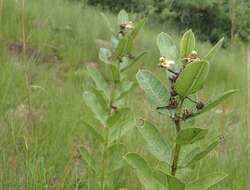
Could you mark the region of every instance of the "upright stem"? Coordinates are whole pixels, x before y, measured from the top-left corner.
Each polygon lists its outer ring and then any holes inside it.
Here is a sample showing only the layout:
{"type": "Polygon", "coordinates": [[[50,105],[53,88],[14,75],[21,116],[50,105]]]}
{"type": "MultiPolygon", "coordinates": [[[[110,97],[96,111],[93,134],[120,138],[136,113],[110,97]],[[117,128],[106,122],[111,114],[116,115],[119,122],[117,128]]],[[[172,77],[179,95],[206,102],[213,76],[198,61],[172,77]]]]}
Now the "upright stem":
{"type": "MultiPolygon", "coordinates": [[[[101,180],[102,190],[106,189],[105,188],[105,184],[106,172],[106,161],[104,155],[108,145],[108,134],[109,130],[108,126],[104,126],[105,128],[105,139],[102,155],[102,167],[101,180]]],[[[112,94],[115,88],[115,83],[111,90],[110,96],[108,104],[109,108],[109,116],[111,116],[112,112],[112,107],[113,101],[112,94]]]]}
{"type": "MultiPolygon", "coordinates": [[[[177,144],[176,143],[173,151],[173,159],[171,167],[171,175],[175,176],[176,174],[177,169],[178,165],[179,156],[181,148],[181,145],[177,144]]],[[[184,99],[182,99],[176,110],[175,117],[175,124],[176,132],[178,133],[181,129],[180,120],[182,109],[182,107],[184,99]]]]}

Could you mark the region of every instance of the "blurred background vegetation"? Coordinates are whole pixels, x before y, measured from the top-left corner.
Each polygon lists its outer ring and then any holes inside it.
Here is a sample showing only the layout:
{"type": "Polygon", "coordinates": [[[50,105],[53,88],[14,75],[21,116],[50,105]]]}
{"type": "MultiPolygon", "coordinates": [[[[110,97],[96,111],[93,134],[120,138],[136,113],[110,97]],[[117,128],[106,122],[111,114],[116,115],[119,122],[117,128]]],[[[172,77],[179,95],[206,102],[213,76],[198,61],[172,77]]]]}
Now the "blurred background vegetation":
{"type": "Polygon", "coordinates": [[[176,29],[181,30],[188,28],[192,28],[198,34],[200,39],[204,40],[208,40],[213,43],[217,41],[223,36],[228,40],[243,40],[249,42],[250,38],[250,0],[125,0],[127,1],[119,0],[87,0],[87,4],[96,6],[116,12],[122,9],[132,12],[140,12],[138,13],[149,15],[152,23],[156,21],[162,24],[170,25],[176,29]]]}
{"type": "MultiPolygon", "coordinates": [[[[170,33],[178,47],[181,35],[185,29],[192,28],[198,38],[197,49],[200,56],[206,55],[212,46],[209,42],[214,42],[222,36],[228,38],[227,42],[213,61],[205,89],[199,94],[200,98],[209,99],[229,89],[239,89],[239,92],[216,109],[195,121],[194,125],[210,129],[209,138],[218,133],[226,137],[219,147],[202,162],[198,168],[200,176],[213,171],[222,171],[230,175],[216,190],[250,190],[249,136],[250,132],[247,120],[249,116],[248,86],[249,86],[247,57],[250,53],[248,49],[250,23],[249,1],[237,0],[177,0],[173,1],[131,0],[24,0],[25,4],[16,0],[0,0],[0,190],[58,190],[87,189],[87,175],[86,166],[79,155],[79,147],[83,145],[91,150],[91,154],[96,155],[95,140],[89,136],[82,121],[91,119],[93,115],[84,104],[82,97],[83,92],[92,82],[86,72],[86,65],[94,63],[98,66],[102,65],[98,58],[98,48],[110,46],[109,42],[111,33],[105,23],[103,12],[115,27],[117,23],[114,13],[123,8],[129,11],[132,18],[148,15],[149,20],[145,27],[136,40],[135,54],[145,50],[149,52],[130,72],[131,80],[135,79],[134,73],[140,68],[146,68],[151,70],[167,84],[164,72],[158,70],[156,66],[160,56],[156,46],[156,37],[159,32],[165,32],[170,33]]],[[[143,93],[137,87],[129,97],[129,104],[136,115],[149,119],[158,125],[163,134],[173,134],[172,125],[169,120],[153,111],[143,93]]],[[[145,144],[136,130],[123,139],[127,144],[130,151],[142,154],[157,166],[159,165],[145,149],[145,144]]],[[[120,179],[123,186],[126,190],[142,189],[135,175],[131,173],[116,174],[120,179]]],[[[184,172],[187,181],[196,178],[191,171],[184,172]]],[[[199,145],[205,147],[206,143],[199,145]]]]}

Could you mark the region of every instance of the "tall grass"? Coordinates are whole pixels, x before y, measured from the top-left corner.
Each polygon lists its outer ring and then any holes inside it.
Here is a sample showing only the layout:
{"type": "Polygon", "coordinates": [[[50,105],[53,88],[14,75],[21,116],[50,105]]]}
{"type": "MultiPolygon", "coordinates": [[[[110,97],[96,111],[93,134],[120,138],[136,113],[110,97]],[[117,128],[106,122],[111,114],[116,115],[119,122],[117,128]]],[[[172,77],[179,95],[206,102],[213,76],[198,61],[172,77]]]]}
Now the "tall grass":
{"type": "MultiPolygon", "coordinates": [[[[86,174],[84,164],[80,159],[77,151],[78,147],[89,139],[81,121],[92,116],[90,112],[83,103],[82,98],[83,89],[87,87],[89,83],[84,67],[88,62],[98,62],[98,49],[96,45],[96,39],[108,40],[110,35],[104,22],[99,10],[87,7],[82,7],[80,3],[60,0],[25,1],[25,8],[21,9],[20,1],[9,0],[0,2],[0,91],[0,189],[27,189],[86,189],[86,174]],[[40,56],[37,58],[24,56],[24,59],[20,59],[20,55],[12,54],[7,48],[12,42],[23,42],[27,45],[38,51],[40,56]],[[61,57],[55,63],[53,56],[61,57]],[[23,35],[23,29],[25,33],[25,39],[23,35]]],[[[248,110],[247,103],[247,51],[245,45],[237,44],[228,49],[222,49],[212,64],[206,91],[199,96],[204,97],[212,97],[226,89],[235,88],[239,89],[238,94],[210,114],[203,115],[194,125],[210,128],[210,137],[218,130],[225,136],[225,140],[221,143],[220,147],[202,162],[199,168],[199,176],[209,171],[224,171],[230,174],[228,179],[216,189],[223,190],[249,190],[249,150],[248,128],[246,119],[248,110]]],[[[148,54],[141,62],[141,67],[149,68],[155,71],[159,56],[155,44],[155,37],[161,30],[172,33],[168,28],[155,28],[153,23],[142,31],[138,40],[137,51],[148,50],[148,54]]],[[[152,111],[140,90],[136,89],[131,97],[131,105],[136,114],[153,120],[161,126],[161,130],[172,132],[170,122],[152,111]]],[[[143,141],[139,139],[139,134],[134,133],[124,139],[134,144],[129,144],[130,150],[145,153],[148,159],[153,158],[145,152],[143,141]]],[[[124,185],[126,189],[142,189],[132,172],[130,176],[124,176],[128,182],[124,185]]],[[[204,55],[212,47],[209,43],[198,42],[199,54],[204,55]]],[[[192,172],[186,172],[186,180],[193,179],[192,172]]],[[[114,17],[107,13],[109,19],[115,23],[114,17]]],[[[165,73],[156,71],[161,79],[165,73]]],[[[180,35],[175,35],[176,42],[180,35]]],[[[154,163],[160,167],[163,167],[158,163],[154,163]]],[[[90,144],[93,148],[95,144],[90,144]]]]}

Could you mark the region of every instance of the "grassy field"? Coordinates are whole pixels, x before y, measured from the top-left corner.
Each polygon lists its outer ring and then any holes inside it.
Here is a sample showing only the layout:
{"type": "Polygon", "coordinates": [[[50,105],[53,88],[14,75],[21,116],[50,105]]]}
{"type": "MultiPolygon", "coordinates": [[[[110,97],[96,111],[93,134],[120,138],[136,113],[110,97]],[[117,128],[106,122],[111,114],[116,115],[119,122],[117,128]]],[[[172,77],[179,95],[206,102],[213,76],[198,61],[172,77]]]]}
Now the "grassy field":
{"type": "MultiPolygon", "coordinates": [[[[0,189],[7,190],[74,189],[86,189],[86,174],[83,161],[79,158],[78,151],[79,146],[90,143],[88,136],[85,132],[83,122],[91,114],[83,102],[82,95],[84,90],[91,82],[85,71],[85,65],[92,62],[102,64],[98,60],[98,46],[95,39],[109,40],[110,34],[99,11],[76,3],[57,0],[26,1],[23,8],[21,1],[9,0],[0,0],[0,189]],[[25,49],[25,53],[20,53],[25,49]]],[[[249,109],[248,105],[247,54],[247,49],[245,45],[238,43],[227,49],[222,49],[212,64],[206,88],[199,96],[206,98],[212,97],[227,89],[236,88],[240,91],[215,110],[201,117],[195,122],[195,126],[210,128],[210,136],[218,132],[226,137],[217,149],[199,165],[199,176],[209,171],[222,171],[228,173],[229,177],[215,189],[222,190],[245,190],[250,189],[249,144],[247,118],[249,109]]],[[[148,54],[141,62],[141,68],[147,68],[157,73],[162,79],[165,75],[156,68],[159,56],[155,43],[156,35],[161,31],[172,33],[177,43],[181,35],[176,35],[169,26],[156,27],[152,24],[148,24],[138,37],[136,51],[147,50],[148,54]]],[[[163,117],[152,111],[144,95],[139,89],[135,89],[130,98],[130,103],[136,115],[151,119],[160,126],[162,131],[172,132],[171,122],[163,117]]],[[[135,132],[127,136],[124,140],[128,142],[130,150],[147,155],[143,140],[138,140],[139,134],[135,132]]],[[[129,176],[122,176],[128,179],[125,190],[142,189],[134,174],[131,172],[129,176]]],[[[204,42],[198,44],[199,53],[203,55],[211,48],[211,44],[204,42]]],[[[188,173],[185,179],[189,180],[193,178],[192,173],[188,173]]],[[[108,18],[115,23],[114,16],[108,14],[108,18]]],[[[138,67],[131,70],[137,71],[138,67]]],[[[148,160],[153,159],[148,155],[148,160]]]]}

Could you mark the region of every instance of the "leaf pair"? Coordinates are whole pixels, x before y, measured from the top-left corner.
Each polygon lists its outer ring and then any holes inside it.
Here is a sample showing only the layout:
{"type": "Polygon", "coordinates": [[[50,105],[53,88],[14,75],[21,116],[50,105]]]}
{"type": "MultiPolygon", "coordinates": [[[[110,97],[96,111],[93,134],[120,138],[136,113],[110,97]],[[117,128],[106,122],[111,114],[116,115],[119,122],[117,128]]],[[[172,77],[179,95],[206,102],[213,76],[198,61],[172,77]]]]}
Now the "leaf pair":
{"type": "MultiPolygon", "coordinates": [[[[194,34],[191,29],[184,33],[184,34],[181,40],[180,49],[180,57],[181,59],[186,58],[194,49],[195,51],[195,38],[194,34]]],[[[204,60],[211,61],[215,56],[218,52],[222,45],[224,40],[224,36],[223,38],[221,38],[207,54],[204,58],[201,58],[204,60]]]]}
{"type": "Polygon", "coordinates": [[[144,159],[139,155],[135,153],[128,153],[124,158],[126,161],[131,167],[135,169],[136,174],[139,180],[143,187],[147,190],[207,190],[222,181],[226,176],[228,176],[223,173],[214,173],[198,179],[192,182],[190,182],[186,184],[182,182],[177,178],[173,176],[164,173],[164,172],[157,170],[152,169],[144,159]]]}

